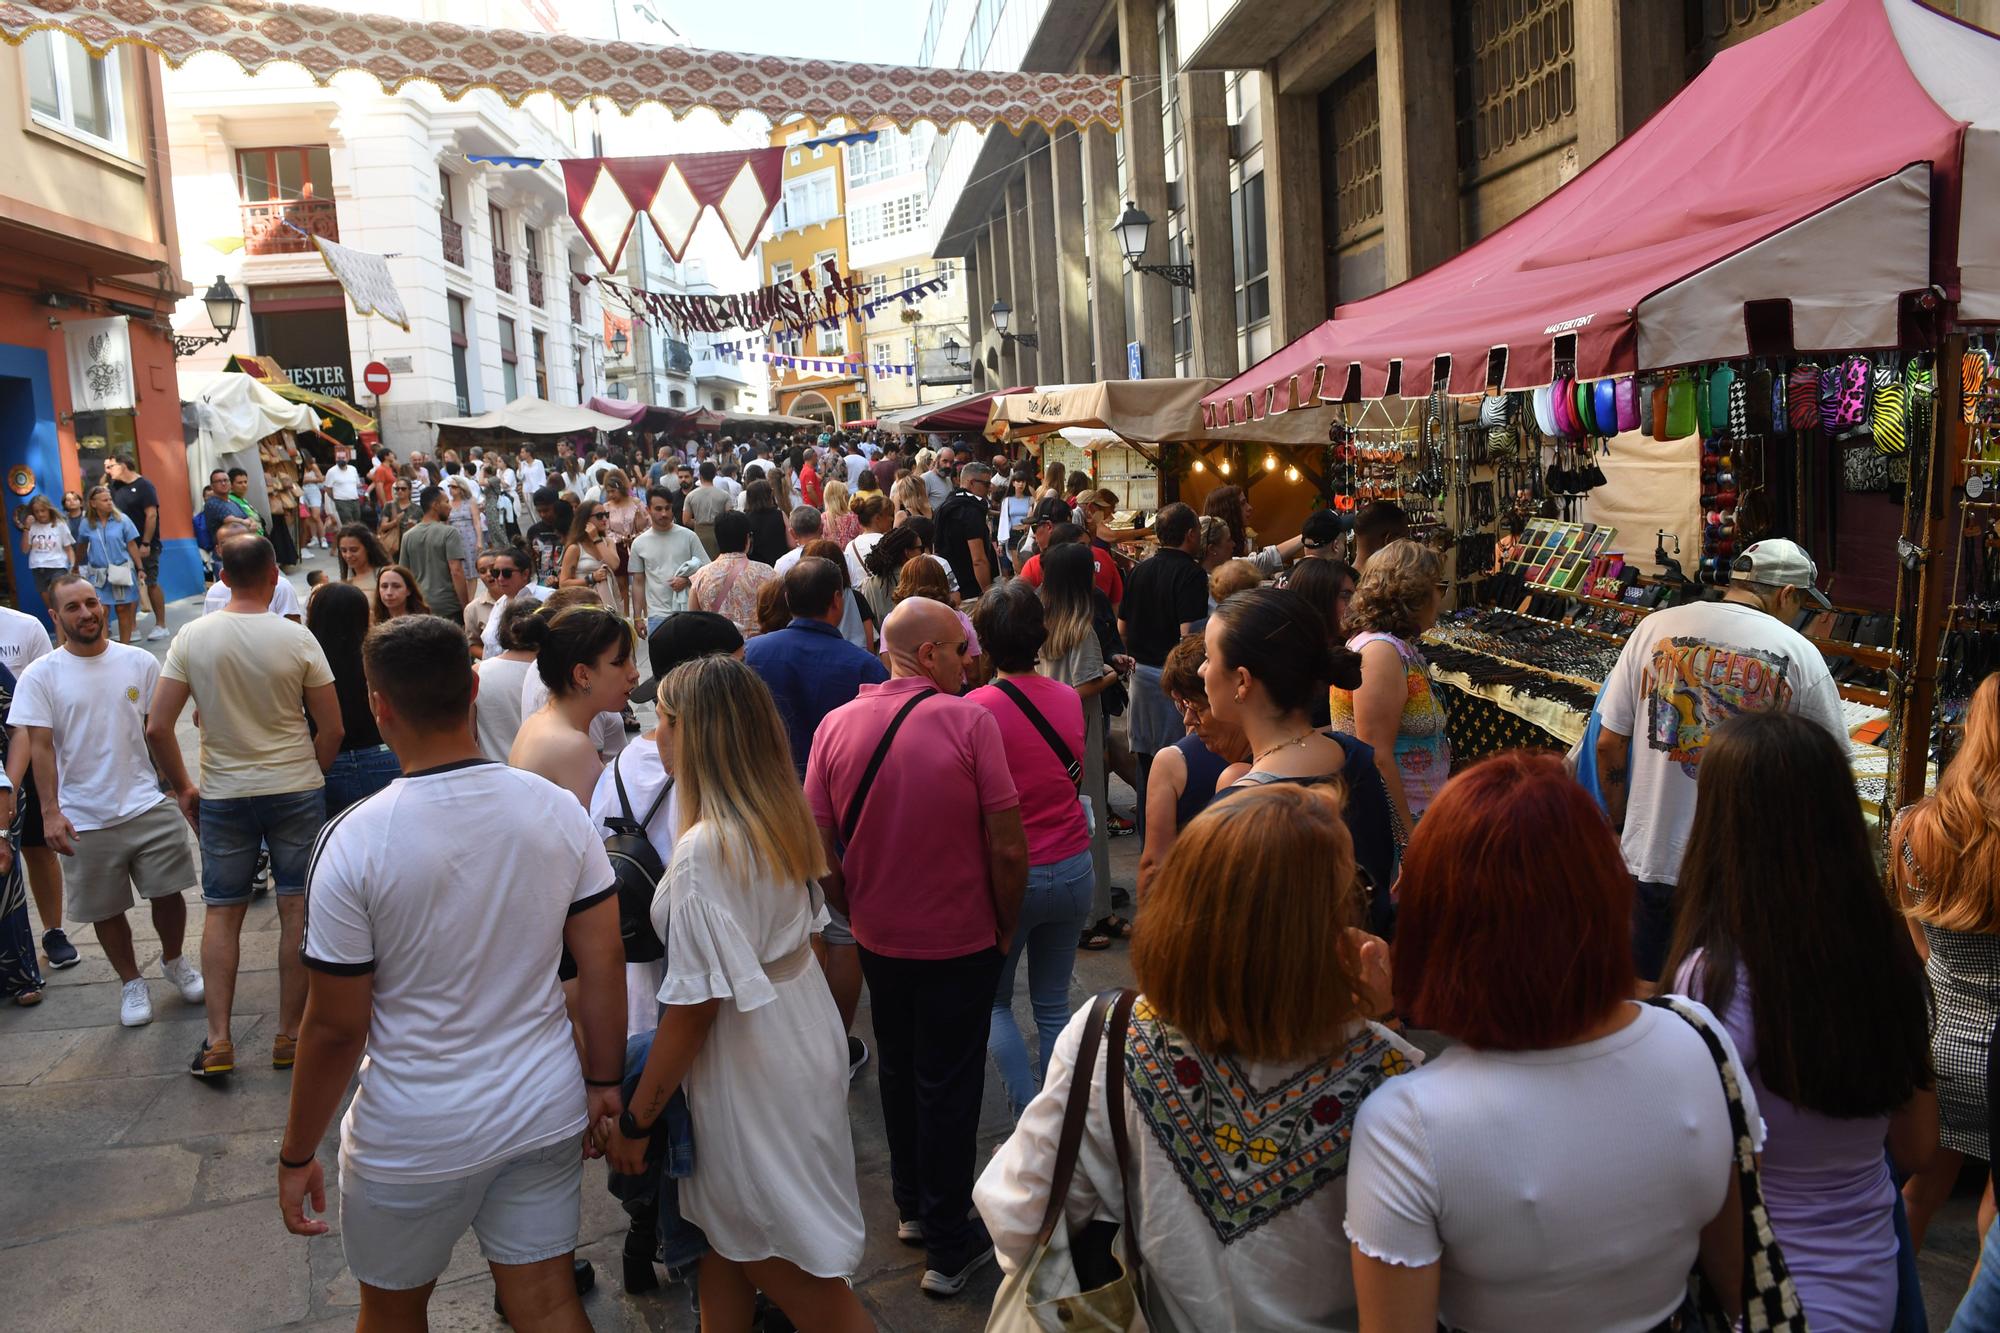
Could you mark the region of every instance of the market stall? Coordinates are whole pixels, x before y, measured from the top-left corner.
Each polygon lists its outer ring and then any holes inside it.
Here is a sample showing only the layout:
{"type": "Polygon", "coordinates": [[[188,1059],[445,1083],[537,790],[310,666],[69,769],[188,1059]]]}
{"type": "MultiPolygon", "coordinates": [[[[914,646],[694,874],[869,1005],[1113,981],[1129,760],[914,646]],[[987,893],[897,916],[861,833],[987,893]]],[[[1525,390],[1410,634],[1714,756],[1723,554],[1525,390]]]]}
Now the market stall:
{"type": "Polygon", "coordinates": [[[948,434],[971,434],[983,432],[988,424],[992,402],[996,397],[1034,392],[1033,386],[1018,386],[1012,388],[974,392],[932,404],[919,405],[883,413],[876,424],[879,430],[906,435],[943,433],[948,434]]]}
{"type": "Polygon", "coordinates": [[[1381,294],[1337,308],[1331,320],[1203,398],[1209,441],[1304,441],[1323,430],[1328,497],[1404,503],[1453,556],[1459,601],[1484,605],[1442,628],[1434,641],[1475,696],[1563,742],[1588,702],[1560,684],[1592,691],[1632,623],[1670,601],[1708,594],[1728,580],[1732,556],[1763,536],[1792,536],[1828,571],[1836,613],[1799,626],[1825,653],[1863,741],[1886,732],[1898,800],[1921,792],[1937,709],[1940,650],[1960,629],[1969,571],[1991,565],[1987,504],[1960,486],[2000,465],[1970,451],[1967,426],[1983,413],[1960,389],[1983,369],[1982,328],[2000,317],[2000,40],[1911,0],[1831,0],[1726,51],[1657,115],[1535,208],[1454,259],[1381,294]],[[1509,514],[1557,525],[1538,532],[1490,579],[1497,534],[1509,514]]]}
{"type": "Polygon", "coordinates": [[[273,506],[281,496],[294,494],[297,480],[295,456],[297,437],[317,432],[322,418],[308,405],[288,400],[257,378],[241,374],[217,375],[192,402],[196,432],[187,452],[189,491],[198,498],[207,490],[211,472],[241,467],[250,475],[249,502],[258,513],[267,532],[271,531],[273,506]],[[275,473],[267,475],[266,458],[271,458],[275,473]],[[275,466],[290,462],[290,470],[275,466]]]}
{"type": "Polygon", "coordinates": [[[271,357],[235,354],[225,364],[224,371],[241,373],[255,380],[278,397],[311,409],[316,415],[316,431],[325,438],[312,445],[323,468],[332,464],[332,448],[336,443],[352,448],[360,444],[364,435],[372,436],[377,429],[376,420],[344,400],[296,385],[281,365],[271,357]]]}

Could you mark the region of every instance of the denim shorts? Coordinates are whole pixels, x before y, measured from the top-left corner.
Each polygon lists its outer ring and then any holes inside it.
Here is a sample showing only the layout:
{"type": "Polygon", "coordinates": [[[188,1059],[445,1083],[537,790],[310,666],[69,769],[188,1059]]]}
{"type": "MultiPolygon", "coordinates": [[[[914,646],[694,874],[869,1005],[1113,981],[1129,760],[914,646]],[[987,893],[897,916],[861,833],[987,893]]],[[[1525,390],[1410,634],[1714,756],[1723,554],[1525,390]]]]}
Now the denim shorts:
{"type": "Polygon", "coordinates": [[[237,906],[249,902],[252,892],[252,881],[260,849],[268,846],[275,892],[282,895],[303,893],[313,845],[325,821],[325,793],[320,788],[269,796],[203,799],[199,804],[198,823],[203,903],[212,906],[237,906]]]}
{"type": "Polygon", "coordinates": [[[325,803],[326,818],[330,819],[352,804],[382,789],[401,775],[400,764],[387,744],[341,751],[326,772],[325,803]]]}
{"type": "Polygon", "coordinates": [[[470,1225],[489,1263],[521,1266],[568,1254],[576,1248],[580,1231],[582,1142],[580,1134],[526,1152],[470,1175],[439,1181],[377,1181],[343,1169],[340,1182],[342,1246],[348,1266],[359,1282],[381,1290],[412,1290],[436,1280],[448,1265],[455,1244],[470,1225]]]}

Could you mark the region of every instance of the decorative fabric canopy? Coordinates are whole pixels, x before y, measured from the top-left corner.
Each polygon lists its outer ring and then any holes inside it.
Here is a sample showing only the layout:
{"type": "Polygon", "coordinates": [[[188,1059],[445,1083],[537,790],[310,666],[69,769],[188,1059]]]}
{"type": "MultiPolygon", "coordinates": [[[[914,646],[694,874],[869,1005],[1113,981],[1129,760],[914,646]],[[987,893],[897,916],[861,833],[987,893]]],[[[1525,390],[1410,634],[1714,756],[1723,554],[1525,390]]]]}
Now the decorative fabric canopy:
{"type": "Polygon", "coordinates": [[[1576,375],[1590,379],[1752,354],[1750,326],[1759,327],[1761,349],[1809,352],[1897,346],[1902,301],[1936,282],[1968,322],[2000,318],[2000,40],[1912,0],[1827,0],[1790,21],[1723,52],[1659,113],[1536,207],[1454,259],[1378,295],[1338,307],[1333,318],[1207,396],[1202,409],[1210,426],[1225,428],[1331,402],[1427,394],[1442,361],[1452,394],[1476,394],[1487,382],[1490,351],[1505,351],[1505,388],[1550,383],[1557,339],[1574,335],[1576,375]]]}
{"type": "Polygon", "coordinates": [[[524,436],[558,436],[590,431],[615,431],[627,428],[631,423],[622,417],[609,416],[586,407],[570,404],[555,404],[527,394],[497,409],[473,416],[430,420],[428,424],[474,431],[495,431],[524,436]]]}
{"type": "Polygon", "coordinates": [[[279,61],[297,64],[323,84],[340,70],[365,70],[390,91],[417,80],[436,85],[448,99],[489,88],[513,105],[544,91],[571,108],[600,97],[628,113],[639,105],[658,104],[677,116],[701,107],[725,117],[756,110],[776,122],[796,112],[823,126],[839,116],[864,125],[886,118],[902,129],[924,120],[941,129],[960,123],[1022,127],[1119,123],[1119,89],[1115,76],[922,68],[708,51],[368,15],[276,0],[15,0],[0,4],[0,39],[17,44],[37,28],[67,31],[100,56],[120,41],[149,46],[175,67],[202,51],[225,54],[251,73],[279,61]]]}
{"type": "Polygon", "coordinates": [[[1111,430],[1129,442],[1156,443],[1197,439],[1203,434],[1200,413],[1202,397],[1223,384],[1218,378],[1158,379],[1108,380],[1084,384],[1043,386],[1027,392],[1002,394],[993,398],[985,435],[995,441],[1023,439],[1075,427],[1111,430]]]}
{"type": "Polygon", "coordinates": [[[647,217],[673,261],[680,263],[703,209],[713,209],[742,258],[756,248],[763,224],[782,197],[782,147],[666,156],[570,159],[561,162],[571,216],[607,271],[617,272],[623,249],[639,216],[647,217]]]}
{"type": "Polygon", "coordinates": [[[989,418],[992,400],[1004,394],[1033,393],[1032,385],[1002,390],[993,390],[970,393],[937,403],[904,408],[882,414],[878,421],[878,428],[900,434],[915,434],[925,432],[978,432],[984,430],[989,418]]]}

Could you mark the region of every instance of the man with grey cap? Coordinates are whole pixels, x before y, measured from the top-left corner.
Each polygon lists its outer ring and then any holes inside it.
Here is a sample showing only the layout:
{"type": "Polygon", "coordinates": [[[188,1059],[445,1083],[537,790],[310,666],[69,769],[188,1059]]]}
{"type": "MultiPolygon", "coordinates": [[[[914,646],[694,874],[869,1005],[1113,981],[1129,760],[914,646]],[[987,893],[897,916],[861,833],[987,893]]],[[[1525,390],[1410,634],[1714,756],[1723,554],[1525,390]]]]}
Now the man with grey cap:
{"type": "Polygon", "coordinates": [[[960,469],[957,485],[933,511],[937,554],[949,564],[958,590],[969,602],[985,591],[997,577],[999,565],[993,539],[990,502],[993,469],[984,463],[972,462],[960,469]]]}
{"type": "Polygon", "coordinates": [[[1723,599],[1658,610],[1638,622],[1600,694],[1596,758],[1605,804],[1614,824],[1622,823],[1622,847],[1639,892],[1634,917],[1634,956],[1640,978],[1658,980],[1674,921],[1674,890],[1696,803],[1696,779],[1703,750],[1714,728],[1738,714],[1784,708],[1817,721],[1844,744],[1847,738],[1840,697],[1821,652],[1790,625],[1803,605],[1830,606],[1816,586],[1817,568],[1805,550],[1788,539],[1766,539],[1737,555],[1723,599]]]}

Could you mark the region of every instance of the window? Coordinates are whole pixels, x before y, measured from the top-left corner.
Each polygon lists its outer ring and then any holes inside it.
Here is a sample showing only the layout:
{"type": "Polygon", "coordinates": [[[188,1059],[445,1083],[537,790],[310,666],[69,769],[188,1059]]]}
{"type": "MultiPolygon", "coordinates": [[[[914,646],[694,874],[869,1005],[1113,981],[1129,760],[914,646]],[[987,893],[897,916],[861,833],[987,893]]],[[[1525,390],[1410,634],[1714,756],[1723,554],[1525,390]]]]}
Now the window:
{"type": "Polygon", "coordinates": [[[679,389],[672,389],[669,393],[669,405],[676,408],[684,407],[686,399],[685,393],[679,389]]]}
{"type": "Polygon", "coordinates": [[[926,216],[926,202],[922,192],[912,192],[891,199],[861,203],[851,207],[849,214],[850,242],[858,244],[910,233],[922,227],[926,216]]]}
{"type": "Polygon", "coordinates": [[[794,267],[791,261],[785,261],[772,264],[770,284],[775,285],[789,282],[793,276],[794,267]]]}
{"type": "Polygon", "coordinates": [[[534,369],[537,396],[545,400],[549,398],[547,371],[547,354],[546,333],[536,330],[531,333],[531,339],[535,364],[534,369]]]}
{"type": "Polygon", "coordinates": [[[960,69],[977,69],[982,66],[996,28],[1003,0],[979,0],[971,21],[959,63],[960,69]]]}
{"type": "Polygon", "coordinates": [[[489,222],[492,244],[496,253],[508,253],[508,231],[504,212],[498,205],[489,205],[489,222]]]}
{"type": "Polygon", "coordinates": [[[947,289],[955,281],[956,273],[956,260],[948,258],[940,258],[935,263],[935,275],[946,284],[947,289]]]}
{"type": "Polygon", "coordinates": [[[830,169],[786,182],[783,201],[778,212],[778,231],[796,229],[824,222],[837,214],[835,174],[830,169]]]}
{"type": "Polygon", "coordinates": [[[505,396],[510,403],[519,396],[517,335],[515,322],[509,317],[499,317],[499,338],[505,396]]]}
{"type": "Polygon", "coordinates": [[[713,410],[717,411],[721,411],[725,410],[725,402],[722,395],[712,395],[710,405],[713,410]]]}
{"type": "Polygon", "coordinates": [[[1238,189],[1232,192],[1232,223],[1237,294],[1237,324],[1240,329],[1269,318],[1268,252],[1263,175],[1261,171],[1246,178],[1238,189]]]}
{"type": "Polygon", "coordinates": [[[814,257],[811,277],[814,290],[823,290],[828,284],[826,268],[830,264],[834,264],[837,269],[838,252],[830,249],[817,252],[814,257]]]}
{"type": "Polygon", "coordinates": [[[452,349],[452,358],[458,411],[463,415],[470,414],[467,319],[466,299],[449,293],[447,299],[452,349]]]}
{"type": "Polygon", "coordinates": [[[876,365],[890,363],[892,356],[892,343],[888,340],[875,340],[871,345],[871,359],[876,365]]]}
{"type": "Polygon", "coordinates": [[[817,353],[821,356],[844,356],[848,348],[845,321],[837,321],[830,327],[821,327],[817,329],[817,353]]]}
{"type": "Polygon", "coordinates": [[[37,121],[121,154],[126,151],[119,58],[115,52],[98,61],[92,58],[82,44],[65,34],[39,30],[28,37],[23,52],[29,86],[31,115],[37,121]]]}
{"type": "Polygon", "coordinates": [[[440,211],[444,217],[454,219],[456,218],[452,179],[449,173],[440,168],[439,173],[440,194],[441,198],[440,211]]]}
{"type": "Polygon", "coordinates": [[[541,235],[535,227],[524,227],[523,253],[525,262],[529,268],[540,268],[541,244],[541,235]]]}
{"type": "Polygon", "coordinates": [[[916,170],[929,151],[936,132],[926,125],[909,133],[888,129],[878,129],[875,141],[847,145],[846,178],[850,187],[874,183],[916,170]]]}
{"type": "MultiPolygon", "coordinates": [[[[1171,290],[1171,319],[1173,331],[1173,351],[1177,366],[1185,366],[1192,354],[1192,294],[1190,288],[1175,286],[1171,290]]],[[[1192,262],[1187,240],[1177,217],[1174,221],[1174,229],[1169,233],[1167,262],[1174,264],[1186,264],[1192,262]]],[[[1184,368],[1178,373],[1187,373],[1184,368]]]]}
{"type": "Polygon", "coordinates": [[[246,203],[315,197],[331,201],[332,196],[329,150],[323,145],[249,149],[238,150],[237,156],[240,198],[246,203]]]}
{"type": "Polygon", "coordinates": [[[921,266],[906,266],[902,269],[901,278],[901,290],[907,291],[924,281],[924,273],[921,266]]]}

